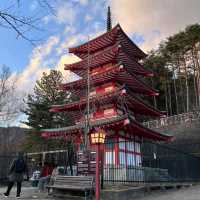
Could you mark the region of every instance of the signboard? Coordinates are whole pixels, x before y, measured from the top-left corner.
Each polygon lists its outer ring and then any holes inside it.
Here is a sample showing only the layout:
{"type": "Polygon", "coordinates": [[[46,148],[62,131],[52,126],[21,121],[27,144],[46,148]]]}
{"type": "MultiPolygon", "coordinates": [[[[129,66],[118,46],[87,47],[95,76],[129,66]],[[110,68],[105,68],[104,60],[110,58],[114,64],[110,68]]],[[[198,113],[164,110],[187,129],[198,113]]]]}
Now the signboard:
{"type": "Polygon", "coordinates": [[[78,162],[77,162],[78,164],[77,169],[78,175],[93,175],[95,174],[96,166],[96,153],[97,152],[93,151],[87,150],[89,151],[79,151],[77,156],[78,162]]]}

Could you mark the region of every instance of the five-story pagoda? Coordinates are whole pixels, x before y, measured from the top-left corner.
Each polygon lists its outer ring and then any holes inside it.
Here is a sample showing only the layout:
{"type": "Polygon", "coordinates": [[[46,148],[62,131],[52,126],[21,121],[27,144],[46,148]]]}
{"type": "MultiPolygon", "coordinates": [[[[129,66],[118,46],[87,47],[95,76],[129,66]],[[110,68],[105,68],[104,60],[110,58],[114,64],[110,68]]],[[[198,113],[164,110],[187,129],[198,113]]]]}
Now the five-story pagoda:
{"type": "MultiPolygon", "coordinates": [[[[46,138],[69,138],[79,146],[84,143],[86,144],[91,131],[96,128],[102,128],[106,133],[106,142],[134,141],[134,149],[128,146],[130,155],[136,154],[137,158],[133,165],[141,165],[141,157],[140,144],[143,139],[148,139],[156,141],[166,141],[172,139],[169,136],[158,133],[143,126],[136,120],[136,116],[141,115],[155,117],[160,117],[164,114],[143,102],[140,97],[144,95],[151,96],[157,96],[158,92],[144,83],[140,78],[148,77],[152,77],[153,73],[145,69],[139,61],[145,58],[146,54],[134,44],[128,36],[124,32],[119,24],[112,28],[110,18],[108,18],[107,25],[107,32],[79,46],[69,49],[69,52],[74,54],[82,60],[72,64],[65,65],[65,70],[69,70],[75,73],[82,78],[73,82],[62,84],[59,89],[69,91],[80,98],[79,100],[63,105],[53,105],[49,112],[68,112],[73,119],[74,123],[70,126],[61,128],[51,129],[46,129],[42,130],[42,136],[46,138]]],[[[125,149],[119,147],[119,145],[115,145],[114,160],[111,161],[109,152],[105,152],[106,163],[120,164],[120,152],[124,152],[125,149]]],[[[87,148],[91,148],[88,142],[87,148]]]]}

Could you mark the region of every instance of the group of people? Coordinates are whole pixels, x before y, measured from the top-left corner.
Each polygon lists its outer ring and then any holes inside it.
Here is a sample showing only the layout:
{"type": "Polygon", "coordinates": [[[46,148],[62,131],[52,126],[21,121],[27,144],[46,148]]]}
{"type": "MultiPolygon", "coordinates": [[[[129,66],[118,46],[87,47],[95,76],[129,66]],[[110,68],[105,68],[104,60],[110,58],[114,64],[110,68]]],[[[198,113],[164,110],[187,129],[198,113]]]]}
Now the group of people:
{"type": "MultiPolygon", "coordinates": [[[[16,198],[20,198],[21,190],[22,183],[24,179],[24,176],[26,176],[27,180],[29,180],[29,176],[28,167],[23,155],[23,153],[18,153],[18,157],[12,163],[9,170],[8,177],[9,180],[7,189],[5,193],[4,192],[4,197],[8,197],[13,186],[16,181],[17,185],[17,191],[16,198]]],[[[39,165],[37,170],[33,172],[32,180],[37,180],[37,183],[39,191],[43,191],[45,189],[45,185],[49,184],[53,184],[54,181],[56,176],[61,173],[60,170],[57,165],[50,164],[46,162],[45,162],[42,167],[42,164],[39,165]]]]}
{"type": "Polygon", "coordinates": [[[37,182],[38,187],[39,191],[39,192],[44,191],[45,187],[47,184],[51,184],[51,186],[54,182],[56,176],[60,174],[60,173],[59,169],[57,165],[48,163],[49,162],[44,162],[43,168],[42,166],[40,169],[41,170],[35,170],[37,171],[33,172],[32,180],[37,182]],[[36,173],[36,177],[35,175],[36,173]]]}

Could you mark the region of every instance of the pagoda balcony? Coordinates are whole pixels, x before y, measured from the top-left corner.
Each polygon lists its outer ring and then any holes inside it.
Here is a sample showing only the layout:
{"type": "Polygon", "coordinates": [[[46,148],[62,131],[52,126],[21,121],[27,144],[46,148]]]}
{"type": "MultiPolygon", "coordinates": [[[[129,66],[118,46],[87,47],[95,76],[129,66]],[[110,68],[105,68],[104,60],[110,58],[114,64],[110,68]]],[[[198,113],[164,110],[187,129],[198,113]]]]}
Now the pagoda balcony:
{"type": "MultiPolygon", "coordinates": [[[[120,86],[113,82],[107,84],[105,84],[99,87],[97,87],[92,91],[90,93],[90,104],[95,105],[99,105],[99,103],[102,105],[107,104],[114,103],[120,108],[121,108],[126,104],[127,107],[128,105],[128,109],[139,115],[145,115],[153,117],[159,117],[164,116],[164,114],[149,105],[145,103],[140,99],[130,90],[124,85],[120,86]]],[[[85,96],[80,98],[80,100],[71,103],[60,105],[53,105],[51,109],[49,110],[52,112],[71,112],[79,110],[81,113],[85,108],[86,110],[87,100],[85,96]]]]}
{"type": "MultiPolygon", "coordinates": [[[[109,105],[111,106],[107,108],[102,110],[99,110],[90,114],[89,117],[90,122],[94,122],[100,120],[108,119],[112,118],[119,117],[124,114],[123,113],[121,110],[117,109],[117,107],[113,105],[109,105]]],[[[83,116],[83,117],[76,121],[76,124],[82,123],[86,120],[87,116],[83,116]]]]}
{"type": "Polygon", "coordinates": [[[122,29],[120,25],[118,24],[110,31],[90,41],[76,47],[72,48],[69,49],[69,52],[74,54],[83,59],[88,57],[88,49],[92,55],[94,53],[100,51],[101,51],[109,46],[111,46],[114,44],[123,43],[131,54],[133,56],[138,60],[142,59],[146,57],[146,55],[137,45],[132,42],[122,29]]]}
{"type": "MultiPolygon", "coordinates": [[[[139,138],[145,137],[143,138],[159,141],[170,141],[173,137],[169,135],[161,134],[153,130],[151,130],[143,126],[137,122],[136,122],[134,118],[129,115],[125,114],[125,115],[116,116],[116,117],[105,118],[100,120],[90,121],[90,127],[91,129],[96,127],[103,128],[106,132],[108,137],[112,136],[110,134],[120,133],[120,131],[127,132],[129,138],[133,138],[136,136],[141,137],[139,138]],[[112,131],[110,130],[114,130],[114,132],[112,131]]],[[[61,128],[45,129],[40,130],[41,134],[42,137],[47,138],[67,138],[67,137],[78,139],[79,141],[84,132],[85,126],[85,122],[82,123],[80,123],[70,126],[61,128]]]]}
{"type": "MultiPolygon", "coordinates": [[[[108,100],[107,99],[116,97],[116,96],[118,97],[124,94],[125,90],[124,87],[126,86],[118,86],[114,83],[111,82],[111,83],[103,85],[103,86],[95,88],[95,90],[91,91],[90,94],[90,103],[96,103],[94,102],[99,101],[103,102],[108,100]]],[[[50,112],[58,112],[71,111],[79,109],[85,109],[86,103],[87,103],[87,99],[84,95],[84,97],[81,97],[80,100],[66,104],[58,105],[53,105],[50,110],[50,112]]]]}
{"type": "MultiPolygon", "coordinates": [[[[109,69],[100,73],[94,75],[90,77],[90,83],[94,86],[96,86],[110,82],[115,82],[121,84],[125,84],[129,87],[135,92],[141,94],[152,96],[156,96],[160,94],[159,93],[153,89],[151,88],[140,80],[133,74],[131,74],[127,71],[123,65],[116,65],[109,69]]],[[[79,90],[83,90],[85,89],[87,84],[87,80],[85,79],[81,79],[76,81],[60,85],[60,88],[64,90],[75,90],[75,91],[79,90]]]]}
{"type": "Polygon", "coordinates": [[[129,54],[127,50],[123,45],[124,44],[117,44],[107,48],[106,49],[95,54],[78,62],[71,64],[69,64],[65,65],[65,70],[69,70],[73,72],[82,77],[86,76],[87,69],[89,63],[89,67],[91,71],[91,75],[94,73],[98,73],[102,71],[104,68],[108,68],[113,65],[118,64],[122,64],[128,67],[133,73],[137,75],[148,76],[153,76],[153,73],[147,70],[130,55],[129,54]]]}

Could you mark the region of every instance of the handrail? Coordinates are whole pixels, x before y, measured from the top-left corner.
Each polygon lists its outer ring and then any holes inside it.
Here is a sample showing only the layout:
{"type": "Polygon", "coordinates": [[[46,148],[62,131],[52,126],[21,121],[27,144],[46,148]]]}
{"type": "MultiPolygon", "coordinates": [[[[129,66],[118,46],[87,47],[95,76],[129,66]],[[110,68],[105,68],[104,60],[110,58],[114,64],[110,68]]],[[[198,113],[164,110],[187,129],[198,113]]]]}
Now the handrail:
{"type": "Polygon", "coordinates": [[[151,129],[163,128],[168,126],[173,125],[181,124],[191,122],[195,120],[200,119],[200,110],[195,110],[197,111],[193,111],[186,113],[184,113],[167,117],[165,118],[161,118],[157,120],[155,120],[144,122],[143,123],[144,126],[151,129]]]}

